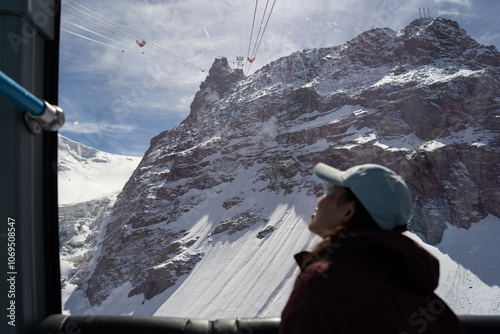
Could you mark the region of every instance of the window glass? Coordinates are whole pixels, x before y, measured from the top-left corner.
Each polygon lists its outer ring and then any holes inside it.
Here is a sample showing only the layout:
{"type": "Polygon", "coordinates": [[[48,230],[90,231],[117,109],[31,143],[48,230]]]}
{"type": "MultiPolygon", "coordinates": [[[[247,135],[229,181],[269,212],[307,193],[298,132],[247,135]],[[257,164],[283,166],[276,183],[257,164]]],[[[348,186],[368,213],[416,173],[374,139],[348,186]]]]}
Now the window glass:
{"type": "Polygon", "coordinates": [[[320,1],[236,1],[214,0],[124,1],[62,0],[59,103],[66,113],[66,123],[60,132],[59,169],[60,238],[63,311],[72,314],[115,314],[215,318],[280,316],[299,272],[292,255],[320,242],[306,227],[325,186],[311,174],[314,165],[322,161],[343,170],[360,163],[380,163],[396,170],[410,186],[416,203],[407,234],[440,260],[441,272],[437,293],[459,314],[498,314],[500,254],[495,236],[500,232],[498,197],[499,93],[499,1],[392,1],[388,0],[320,1]]]}

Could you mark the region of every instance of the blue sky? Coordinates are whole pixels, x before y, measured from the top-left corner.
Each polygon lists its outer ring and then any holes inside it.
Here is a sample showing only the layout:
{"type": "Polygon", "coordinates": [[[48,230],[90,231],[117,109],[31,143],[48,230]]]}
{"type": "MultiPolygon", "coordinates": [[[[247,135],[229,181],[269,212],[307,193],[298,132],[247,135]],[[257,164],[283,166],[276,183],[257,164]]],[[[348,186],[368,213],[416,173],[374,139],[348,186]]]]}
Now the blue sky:
{"type": "MultiPolygon", "coordinates": [[[[141,157],[148,147],[151,138],[178,125],[189,113],[189,107],[215,58],[223,56],[234,62],[237,56],[247,56],[255,4],[254,0],[62,0],[62,12],[60,56],[59,103],[66,115],[66,123],[60,132],[64,136],[104,151],[141,157]],[[123,36],[113,27],[101,28],[89,17],[74,8],[82,10],[78,3],[149,43],[147,47],[139,47],[133,39],[123,36]],[[164,51],[181,58],[181,62],[172,60],[164,51]],[[153,44],[162,49],[159,53],[148,46],[153,44]]],[[[385,27],[399,30],[419,16],[419,8],[428,8],[432,17],[439,16],[455,20],[479,43],[500,47],[500,1],[492,0],[319,0],[312,1],[294,0],[277,0],[254,63],[246,71],[250,74],[267,63],[298,50],[339,45],[372,28],[385,27]]],[[[261,0],[257,8],[256,22],[260,23],[266,3],[261,0]]]]}

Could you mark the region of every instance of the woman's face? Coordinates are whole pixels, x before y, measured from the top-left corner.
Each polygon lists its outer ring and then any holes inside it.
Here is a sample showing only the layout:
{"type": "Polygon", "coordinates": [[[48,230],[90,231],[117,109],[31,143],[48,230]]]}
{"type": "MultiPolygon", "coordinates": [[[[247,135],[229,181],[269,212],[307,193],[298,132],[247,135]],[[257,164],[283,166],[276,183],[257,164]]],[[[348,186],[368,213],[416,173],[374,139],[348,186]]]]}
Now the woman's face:
{"type": "Polygon", "coordinates": [[[329,231],[339,226],[351,218],[355,208],[355,202],[343,202],[342,198],[346,189],[338,186],[331,186],[328,192],[320,198],[318,199],[315,213],[312,215],[312,219],[309,225],[309,230],[314,233],[322,237],[325,237],[329,231]]]}

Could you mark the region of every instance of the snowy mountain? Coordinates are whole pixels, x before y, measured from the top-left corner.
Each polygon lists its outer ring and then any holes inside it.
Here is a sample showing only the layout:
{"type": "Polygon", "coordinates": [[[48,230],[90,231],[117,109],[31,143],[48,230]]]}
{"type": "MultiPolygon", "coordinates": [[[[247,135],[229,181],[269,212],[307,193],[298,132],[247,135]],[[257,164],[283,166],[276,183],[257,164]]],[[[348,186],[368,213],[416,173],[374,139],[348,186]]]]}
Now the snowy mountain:
{"type": "MultiPolygon", "coordinates": [[[[59,216],[60,251],[61,279],[63,299],[66,303],[69,297],[81,293],[81,289],[75,291],[75,287],[80,287],[88,281],[94,268],[110,214],[117,195],[139,163],[141,158],[135,157],[129,157],[103,152],[71,140],[63,136],[58,137],[58,172],[59,216]]],[[[73,306],[73,311],[77,310],[77,306],[73,306]]]]}
{"type": "Polygon", "coordinates": [[[434,245],[424,245],[440,258],[443,272],[438,291],[458,313],[499,312],[498,255],[490,255],[488,264],[471,261],[468,255],[485,259],[479,250],[498,229],[500,182],[498,178],[500,129],[497,104],[500,98],[500,55],[496,49],[476,43],[453,21],[438,18],[415,20],[398,33],[389,29],[373,29],[340,46],[300,51],[271,63],[248,77],[229,67],[226,58],[216,59],[192,104],[190,114],[178,127],[164,132],[151,140],[151,146],[117,198],[107,218],[103,241],[92,276],[67,298],[69,305],[72,298],[80,311],[110,314],[139,314],[206,318],[279,316],[297,274],[292,255],[318,242],[306,227],[324,185],[312,175],[312,167],[320,161],[345,169],[355,164],[371,162],[388,165],[404,177],[416,198],[415,214],[411,221],[412,237],[434,245]],[[76,294],[85,292],[89,303],[76,294]]]}
{"type": "Polygon", "coordinates": [[[131,157],[103,152],[71,140],[63,136],[59,136],[58,143],[58,180],[59,204],[64,204],[83,202],[103,196],[117,195],[122,189],[128,179],[141,160],[139,157],[131,157]]]}

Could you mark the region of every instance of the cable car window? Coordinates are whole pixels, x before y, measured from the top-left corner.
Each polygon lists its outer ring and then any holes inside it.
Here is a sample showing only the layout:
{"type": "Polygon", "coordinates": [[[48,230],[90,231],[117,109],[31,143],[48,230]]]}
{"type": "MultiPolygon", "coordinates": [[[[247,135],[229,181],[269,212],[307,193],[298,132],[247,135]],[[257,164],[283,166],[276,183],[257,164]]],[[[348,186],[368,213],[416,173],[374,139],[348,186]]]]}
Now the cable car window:
{"type": "Polygon", "coordinates": [[[382,164],[400,173],[412,192],[414,205],[407,235],[440,260],[440,279],[436,293],[458,314],[500,314],[500,255],[496,236],[500,233],[499,178],[500,95],[499,4],[495,1],[370,1],[331,2],[275,1],[128,1],[62,0],[59,104],[66,112],[66,122],[59,136],[59,212],[61,273],[63,313],[75,315],[103,314],[193,317],[197,318],[280,317],[299,272],[292,255],[315,246],[320,240],[307,228],[325,184],[313,175],[313,167],[321,161],[342,170],[364,163],[382,164]]]}

